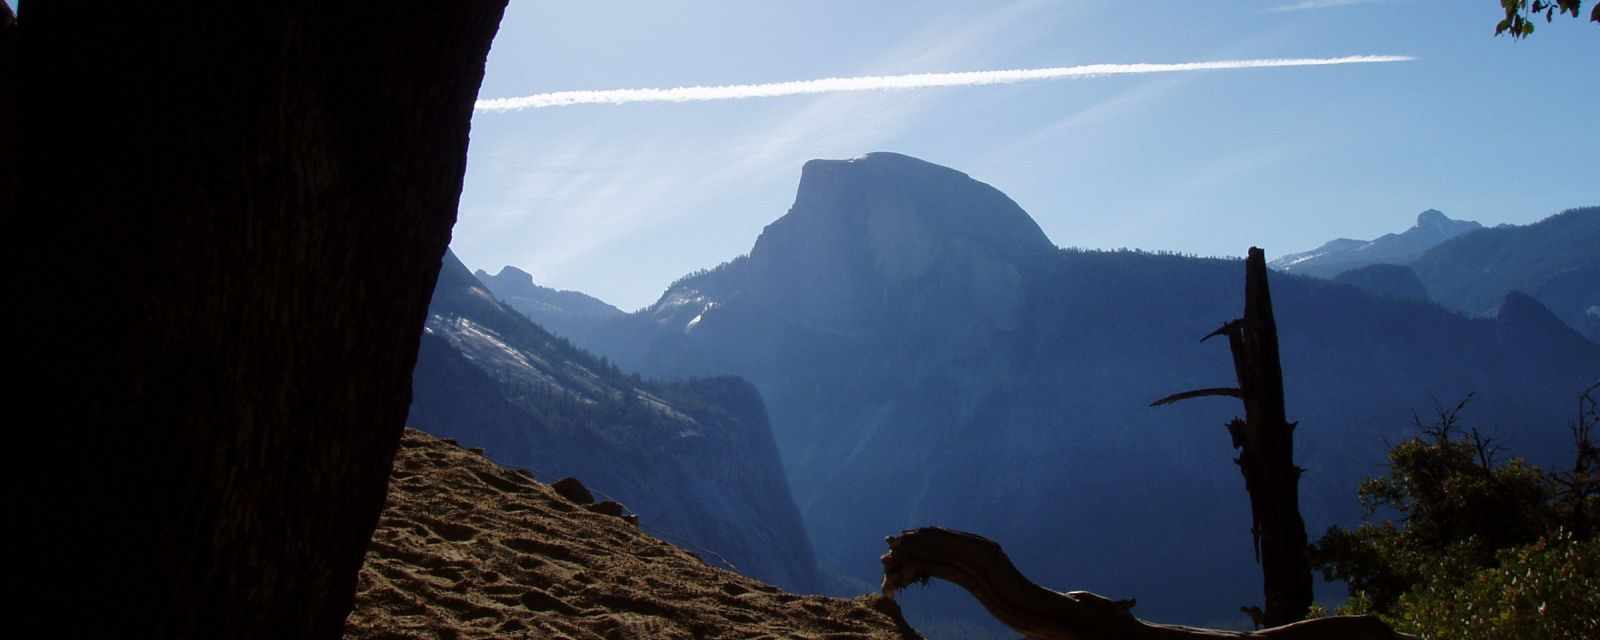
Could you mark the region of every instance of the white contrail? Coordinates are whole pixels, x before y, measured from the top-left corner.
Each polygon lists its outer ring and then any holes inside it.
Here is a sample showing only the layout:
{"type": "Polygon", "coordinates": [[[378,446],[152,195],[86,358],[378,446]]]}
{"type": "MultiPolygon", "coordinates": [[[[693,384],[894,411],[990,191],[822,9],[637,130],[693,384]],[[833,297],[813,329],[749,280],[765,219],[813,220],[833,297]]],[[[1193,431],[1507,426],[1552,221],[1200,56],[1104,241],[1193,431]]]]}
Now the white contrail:
{"type": "Polygon", "coordinates": [[[1317,66],[1412,61],[1414,57],[1395,55],[1362,55],[1328,58],[1256,59],[1157,64],[1097,64],[1065,67],[853,77],[739,85],[599,90],[560,91],[526,96],[478,100],[475,109],[483,111],[506,111],[587,104],[622,104],[640,102],[684,102],[773,97],[840,92],[889,90],[1019,83],[1029,81],[1114,75],[1265,68],[1317,66]]]}

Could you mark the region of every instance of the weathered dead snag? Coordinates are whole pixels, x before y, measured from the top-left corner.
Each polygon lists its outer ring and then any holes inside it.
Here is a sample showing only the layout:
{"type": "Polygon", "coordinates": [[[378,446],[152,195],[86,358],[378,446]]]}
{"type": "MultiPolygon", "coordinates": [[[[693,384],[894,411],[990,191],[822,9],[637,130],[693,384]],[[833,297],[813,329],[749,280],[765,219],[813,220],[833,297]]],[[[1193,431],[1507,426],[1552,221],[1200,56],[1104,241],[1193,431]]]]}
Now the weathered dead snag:
{"type": "Polygon", "coordinates": [[[1245,420],[1232,419],[1227,426],[1234,447],[1241,452],[1235,461],[1244,478],[1251,505],[1253,542],[1257,560],[1263,568],[1265,604],[1261,622],[1270,628],[1304,619],[1313,600],[1312,579],[1305,526],[1298,507],[1298,480],[1303,470],[1293,463],[1293,424],[1287,421],[1277,335],[1263,250],[1251,247],[1246,260],[1245,305],[1243,318],[1227,322],[1201,340],[1220,335],[1227,336],[1238,383],[1238,388],[1214,388],[1177,393],[1155,401],[1151,406],[1160,406],[1195,397],[1222,396],[1239,398],[1245,406],[1245,420]]]}
{"type": "Polygon", "coordinates": [[[932,578],[947,580],[969,591],[996,619],[1032,640],[1145,640],[1210,640],[1231,638],[1289,640],[1389,640],[1414,637],[1396,632],[1374,616],[1340,616],[1312,619],[1255,631],[1232,631],[1150,623],[1132,616],[1133,600],[1114,600],[1085,591],[1058,592],[1039,586],[1022,575],[997,543],[977,535],[938,528],[908,530],[886,539],[890,550],[882,557],[884,594],[890,596],[905,586],[932,578]]]}

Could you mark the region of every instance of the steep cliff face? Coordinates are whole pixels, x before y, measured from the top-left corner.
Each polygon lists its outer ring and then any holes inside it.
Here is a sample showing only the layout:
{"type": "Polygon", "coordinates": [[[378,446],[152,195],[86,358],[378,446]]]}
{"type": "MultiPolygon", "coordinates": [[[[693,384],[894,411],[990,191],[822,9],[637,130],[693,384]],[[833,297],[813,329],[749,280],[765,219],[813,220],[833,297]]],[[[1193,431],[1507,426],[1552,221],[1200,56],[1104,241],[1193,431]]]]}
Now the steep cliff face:
{"type": "MultiPolygon", "coordinates": [[[[1195,341],[1239,313],[1240,263],[1122,252],[1042,250],[1027,225],[1006,223],[1016,206],[955,171],[920,171],[921,182],[872,172],[870,162],[821,164],[843,176],[807,175],[789,215],[766,229],[750,256],[678,282],[651,308],[611,325],[592,347],[653,375],[733,373],[751,379],[765,397],[793,488],[825,570],[869,581],[877,569],[878,541],[886,533],[933,523],[995,536],[1037,581],[1134,595],[1150,616],[1206,624],[1259,599],[1245,497],[1223,425],[1237,410],[1223,401],[1151,410],[1147,403],[1176,389],[1218,386],[1234,379],[1224,351],[1195,341]],[[866,221],[884,210],[911,221],[873,245],[866,221]],[[997,225],[993,237],[966,231],[981,223],[997,225]],[[1095,553],[1063,553],[1063,545],[1095,553]]],[[[1424,303],[1374,297],[1351,286],[1279,273],[1272,279],[1291,420],[1297,420],[1297,463],[1309,469],[1301,487],[1310,533],[1360,517],[1351,499],[1357,482],[1382,464],[1383,442],[1403,435],[1413,412],[1477,391],[1471,417],[1499,430],[1509,447],[1538,461],[1564,445],[1569,396],[1594,376],[1600,347],[1546,331],[1507,331],[1497,319],[1473,319],[1424,303]]],[[[959,613],[963,596],[921,607],[923,615],[959,613]]]]}
{"type": "Polygon", "coordinates": [[[749,297],[775,293],[762,302],[777,304],[818,327],[848,331],[874,320],[870,314],[895,311],[903,302],[895,294],[936,281],[944,290],[922,302],[966,304],[990,321],[1002,325],[1016,312],[1020,281],[1019,266],[1049,255],[1054,248],[1034,221],[1004,194],[959,172],[899,154],[881,152],[850,160],[812,160],[803,167],[796,199],[789,212],[767,227],[754,243],[740,292],[749,297]]]}
{"type": "MultiPolygon", "coordinates": [[[[724,269],[679,283],[646,313],[685,329],[695,316],[710,322],[707,305],[738,299],[741,305],[783,309],[793,323],[818,331],[852,333],[881,321],[884,314],[921,313],[942,315],[956,307],[989,326],[1003,327],[1014,321],[1020,296],[1020,267],[1048,257],[1054,249],[1035,222],[1004,194],[959,172],[899,154],[881,152],[850,160],[812,160],[803,167],[795,201],[788,213],[763,229],[748,257],[724,269]]],[[[942,327],[954,336],[982,328],[952,325],[942,327]]]]}
{"type": "MultiPolygon", "coordinates": [[[[1027,273],[1050,263],[1056,251],[1034,221],[1003,193],[960,172],[900,154],[880,152],[849,160],[812,160],[803,167],[795,201],[788,212],[763,230],[750,253],[705,273],[684,278],[667,290],[658,302],[635,315],[605,323],[587,334],[588,346],[654,373],[734,372],[756,381],[768,403],[794,401],[789,389],[835,387],[847,379],[863,382],[849,391],[853,399],[863,399],[882,389],[860,378],[908,374],[904,366],[932,367],[947,354],[986,351],[994,334],[1015,331],[1023,312],[1027,273]],[[868,359],[862,368],[841,374],[822,364],[840,359],[868,359]],[[780,379],[791,383],[777,388],[760,382],[780,379]]],[[[805,412],[804,424],[789,423],[775,429],[781,449],[791,463],[807,466],[801,457],[830,456],[843,465],[855,450],[853,438],[818,437],[841,429],[831,403],[805,412]]],[[[810,483],[811,477],[791,473],[791,483],[810,483]]]]}
{"type": "Polygon", "coordinates": [[[750,575],[797,591],[814,592],[820,588],[811,546],[788,488],[760,396],[748,382],[727,377],[663,384],[644,381],[558,339],[496,299],[449,253],[432,301],[416,371],[410,421],[413,425],[482,449],[501,463],[532,469],[545,478],[579,477],[592,488],[635,509],[647,531],[750,575]]]}
{"type": "Polygon", "coordinates": [[[16,87],[23,158],[17,209],[7,212],[16,239],[8,308],[17,362],[29,373],[16,395],[43,445],[27,456],[50,470],[22,469],[14,485],[13,548],[27,550],[13,578],[24,635],[75,637],[255,638],[336,637],[352,602],[357,570],[383,501],[387,474],[404,419],[427,300],[449,236],[462,184],[469,120],[504,0],[387,7],[364,3],[260,4],[25,2],[19,17],[24,67],[16,87]]]}

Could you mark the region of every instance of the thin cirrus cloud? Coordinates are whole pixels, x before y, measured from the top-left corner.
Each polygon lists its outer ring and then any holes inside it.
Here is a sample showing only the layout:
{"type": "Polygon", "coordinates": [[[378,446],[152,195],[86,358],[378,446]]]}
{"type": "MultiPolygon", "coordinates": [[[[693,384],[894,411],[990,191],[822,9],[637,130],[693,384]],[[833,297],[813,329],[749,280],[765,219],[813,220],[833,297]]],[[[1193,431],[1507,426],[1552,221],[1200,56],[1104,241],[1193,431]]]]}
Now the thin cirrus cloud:
{"type": "Polygon", "coordinates": [[[515,97],[478,100],[476,110],[493,112],[593,104],[616,105],[645,102],[691,102],[852,92],[1008,84],[1035,81],[1120,75],[1381,63],[1412,61],[1414,57],[1399,55],[1358,55],[1327,58],[1249,59],[1175,63],[1098,64],[1062,67],[851,77],[740,85],[562,91],[515,97]]]}
{"type": "Polygon", "coordinates": [[[1278,13],[1335,8],[1366,4],[1374,4],[1381,0],[1304,0],[1299,2],[1277,6],[1267,9],[1268,12],[1278,13]]]}

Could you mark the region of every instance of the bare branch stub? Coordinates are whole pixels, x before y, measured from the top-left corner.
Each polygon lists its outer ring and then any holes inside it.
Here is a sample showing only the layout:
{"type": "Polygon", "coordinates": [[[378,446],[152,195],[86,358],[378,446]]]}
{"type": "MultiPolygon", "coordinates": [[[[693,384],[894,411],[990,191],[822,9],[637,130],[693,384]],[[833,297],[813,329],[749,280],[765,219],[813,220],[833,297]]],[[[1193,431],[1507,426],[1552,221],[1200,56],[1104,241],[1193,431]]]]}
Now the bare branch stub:
{"type": "Polygon", "coordinates": [[[1242,390],[1235,388],[1207,388],[1173,394],[1157,400],[1151,403],[1152,407],[1165,405],[1188,399],[1209,396],[1217,396],[1242,398],[1242,390]]]}

